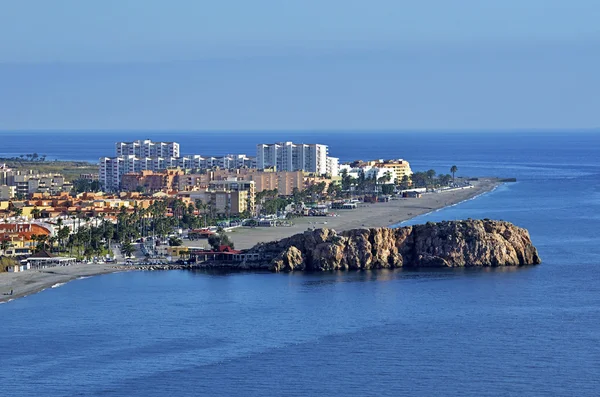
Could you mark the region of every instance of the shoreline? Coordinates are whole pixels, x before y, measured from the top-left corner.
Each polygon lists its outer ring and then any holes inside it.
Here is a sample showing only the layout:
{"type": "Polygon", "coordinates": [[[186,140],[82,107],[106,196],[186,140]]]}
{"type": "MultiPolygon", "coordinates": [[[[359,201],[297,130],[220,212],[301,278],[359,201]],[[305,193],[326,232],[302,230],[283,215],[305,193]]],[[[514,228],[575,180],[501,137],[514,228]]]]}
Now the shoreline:
{"type": "MultiPolygon", "coordinates": [[[[384,203],[366,204],[354,210],[339,210],[333,211],[339,216],[315,217],[305,217],[293,219],[294,226],[286,227],[240,228],[228,233],[237,249],[247,249],[261,242],[269,242],[279,240],[310,229],[326,227],[340,231],[365,227],[401,227],[402,223],[414,218],[441,210],[479,197],[494,190],[503,183],[498,178],[481,178],[473,183],[474,187],[455,191],[424,194],[421,198],[399,199],[384,203]]],[[[78,264],[69,266],[48,268],[39,270],[30,270],[19,273],[0,273],[0,304],[40,292],[46,289],[56,287],[74,280],[99,275],[139,269],[117,265],[78,264]],[[3,295],[13,290],[13,295],[3,295]]],[[[197,246],[206,242],[191,241],[185,240],[185,246],[197,246]]]]}
{"type": "Polygon", "coordinates": [[[29,270],[17,273],[0,273],[0,304],[9,302],[13,300],[35,294],[47,289],[59,287],[66,283],[76,280],[100,275],[133,270],[133,269],[118,265],[108,265],[86,264],[82,263],[68,266],[60,266],[37,270],[29,270]],[[12,290],[13,290],[13,295],[4,295],[12,290]]]}
{"type": "MultiPolygon", "coordinates": [[[[481,196],[494,190],[503,183],[498,178],[481,178],[477,181],[472,182],[474,187],[444,192],[423,194],[422,198],[406,198],[394,200],[384,203],[376,203],[364,204],[354,210],[332,210],[338,216],[308,217],[292,218],[293,226],[267,227],[241,227],[226,233],[234,244],[236,249],[248,249],[259,243],[279,240],[305,231],[309,229],[326,227],[340,232],[351,229],[381,227],[400,227],[402,223],[417,217],[441,210],[481,196]]],[[[207,244],[206,240],[198,241],[185,241],[184,245],[191,247],[196,247],[207,244]]]]}

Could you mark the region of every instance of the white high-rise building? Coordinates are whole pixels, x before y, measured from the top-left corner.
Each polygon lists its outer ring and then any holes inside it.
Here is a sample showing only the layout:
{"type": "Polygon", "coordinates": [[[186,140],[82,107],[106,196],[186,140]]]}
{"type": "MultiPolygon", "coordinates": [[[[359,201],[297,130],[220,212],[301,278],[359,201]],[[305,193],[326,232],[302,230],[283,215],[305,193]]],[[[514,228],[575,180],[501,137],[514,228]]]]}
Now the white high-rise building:
{"type": "Polygon", "coordinates": [[[261,144],[257,145],[256,168],[261,169],[276,167],[277,171],[302,171],[314,173],[321,175],[330,173],[333,176],[332,170],[337,176],[337,168],[338,161],[328,157],[328,146],[320,144],[297,144],[290,142],[281,142],[270,144],[261,144]]]}
{"type": "Polygon", "coordinates": [[[327,174],[331,175],[333,177],[339,176],[339,168],[340,170],[339,162],[339,158],[333,157],[327,157],[327,174]]]}
{"type": "Polygon", "coordinates": [[[150,140],[138,140],[131,142],[116,142],[116,156],[122,156],[133,155],[137,157],[179,157],[180,153],[179,144],[175,142],[154,142],[150,140]]]}
{"type": "Polygon", "coordinates": [[[173,156],[159,157],[155,156],[149,157],[138,157],[132,154],[113,157],[104,157],[100,159],[99,174],[99,179],[105,191],[114,191],[119,190],[122,177],[124,174],[138,172],[147,170],[154,171],[160,171],[177,167],[187,169],[210,169],[216,167],[223,169],[250,168],[256,168],[256,163],[254,159],[245,155],[230,155],[218,157],[209,157],[205,158],[199,155],[192,155],[180,157],[171,157],[173,156]]]}

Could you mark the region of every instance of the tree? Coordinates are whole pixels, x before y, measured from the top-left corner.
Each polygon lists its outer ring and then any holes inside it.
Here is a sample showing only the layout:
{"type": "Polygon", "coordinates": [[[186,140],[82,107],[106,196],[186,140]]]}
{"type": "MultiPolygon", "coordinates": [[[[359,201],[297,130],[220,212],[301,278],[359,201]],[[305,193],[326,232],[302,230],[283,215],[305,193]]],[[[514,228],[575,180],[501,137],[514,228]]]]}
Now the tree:
{"type": "Polygon", "coordinates": [[[450,172],[452,173],[453,184],[455,180],[455,174],[458,170],[458,167],[455,165],[454,165],[450,168],[450,172]]]}
{"type": "Polygon", "coordinates": [[[229,247],[234,248],[234,244],[225,233],[225,232],[222,228],[218,228],[216,233],[210,236],[209,237],[208,242],[211,247],[216,252],[220,246],[224,245],[229,247]]]}
{"type": "Polygon", "coordinates": [[[403,176],[400,183],[400,187],[402,190],[407,189],[410,185],[410,179],[408,175],[403,175],[403,176]]]}
{"type": "Polygon", "coordinates": [[[394,185],[392,184],[385,184],[381,186],[382,188],[382,193],[386,195],[392,195],[394,192],[394,185]]]}
{"type": "Polygon", "coordinates": [[[182,246],[183,243],[182,240],[176,237],[170,237],[169,242],[169,246],[182,246]]]}
{"type": "Polygon", "coordinates": [[[426,173],[429,185],[433,185],[434,177],[435,179],[436,174],[435,170],[431,169],[426,172],[426,173]]]}
{"type": "Polygon", "coordinates": [[[0,252],[1,250],[4,254],[6,250],[12,246],[12,244],[7,240],[2,240],[0,243],[0,252]]]}
{"type": "Polygon", "coordinates": [[[69,238],[70,234],[70,229],[66,226],[62,227],[58,230],[57,236],[60,242],[60,245],[64,247],[65,241],[69,238]]]}
{"type": "Polygon", "coordinates": [[[31,216],[32,215],[34,219],[38,219],[40,217],[41,211],[36,207],[34,207],[31,212],[31,216]]]}
{"type": "Polygon", "coordinates": [[[412,176],[412,181],[415,187],[426,187],[427,185],[427,174],[423,172],[414,172],[412,176]]]}
{"type": "Polygon", "coordinates": [[[121,250],[124,256],[129,257],[131,257],[133,253],[135,250],[134,246],[129,242],[122,243],[121,250]]]}

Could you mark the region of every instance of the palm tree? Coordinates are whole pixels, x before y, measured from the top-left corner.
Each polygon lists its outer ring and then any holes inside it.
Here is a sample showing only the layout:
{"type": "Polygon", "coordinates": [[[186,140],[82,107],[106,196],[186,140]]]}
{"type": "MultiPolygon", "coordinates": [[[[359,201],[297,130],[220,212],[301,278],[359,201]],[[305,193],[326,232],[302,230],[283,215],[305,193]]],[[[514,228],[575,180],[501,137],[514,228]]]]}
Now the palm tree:
{"type": "Polygon", "coordinates": [[[31,216],[32,215],[34,219],[38,219],[40,216],[41,210],[36,207],[34,207],[31,212],[31,216]]]}
{"type": "Polygon", "coordinates": [[[7,240],[2,240],[0,243],[0,252],[1,250],[4,254],[6,250],[11,247],[11,243],[7,240]]]}
{"type": "Polygon", "coordinates": [[[127,241],[128,242],[123,243],[121,247],[121,251],[124,256],[127,257],[131,257],[131,256],[135,251],[135,249],[131,243],[127,241]]]}
{"type": "Polygon", "coordinates": [[[453,184],[455,180],[455,174],[458,170],[458,167],[455,165],[453,165],[450,170],[451,174],[452,172],[453,184]]]}
{"type": "Polygon", "coordinates": [[[14,216],[17,217],[21,216],[23,212],[22,208],[14,208],[13,211],[14,216]]]}
{"type": "Polygon", "coordinates": [[[54,236],[53,236],[48,239],[48,243],[50,247],[50,251],[52,252],[54,248],[57,241],[58,241],[58,237],[54,236]]]}

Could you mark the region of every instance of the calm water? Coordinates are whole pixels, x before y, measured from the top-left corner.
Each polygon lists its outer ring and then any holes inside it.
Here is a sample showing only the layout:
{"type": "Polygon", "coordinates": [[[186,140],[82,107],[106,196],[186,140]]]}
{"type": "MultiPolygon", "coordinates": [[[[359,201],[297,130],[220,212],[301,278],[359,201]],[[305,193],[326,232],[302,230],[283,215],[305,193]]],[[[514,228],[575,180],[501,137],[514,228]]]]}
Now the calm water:
{"type": "MultiPolygon", "coordinates": [[[[0,341],[2,395],[104,396],[291,395],[462,395],[563,395],[596,396],[600,387],[600,248],[600,136],[591,134],[460,134],[456,135],[374,134],[363,136],[306,135],[306,140],[331,142],[331,152],[343,158],[405,157],[418,168],[444,169],[455,163],[464,174],[515,176],[519,180],[482,197],[421,217],[412,222],[483,217],[508,220],[528,228],[544,262],[541,266],[521,269],[390,271],[314,274],[212,274],[171,271],[162,273],[121,273],[79,280],[0,306],[3,337],[0,341]]],[[[248,138],[240,134],[227,142],[237,151],[273,136],[248,138]]],[[[188,142],[216,151],[226,143],[196,136],[188,142]]],[[[103,141],[107,137],[88,137],[89,142],[103,141]]],[[[84,159],[93,149],[77,151],[84,159]]],[[[46,135],[37,142],[50,142],[46,135]]],[[[115,139],[109,136],[108,148],[115,139]]]]}

